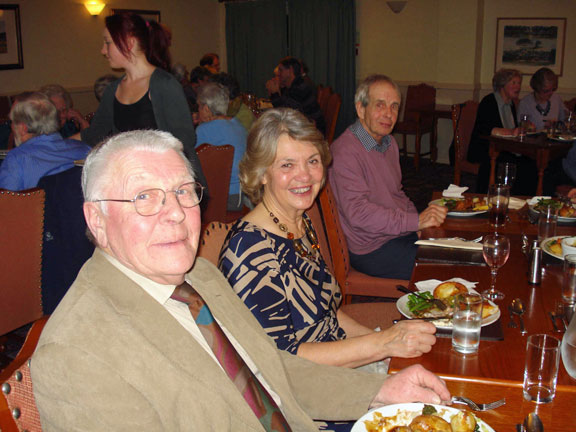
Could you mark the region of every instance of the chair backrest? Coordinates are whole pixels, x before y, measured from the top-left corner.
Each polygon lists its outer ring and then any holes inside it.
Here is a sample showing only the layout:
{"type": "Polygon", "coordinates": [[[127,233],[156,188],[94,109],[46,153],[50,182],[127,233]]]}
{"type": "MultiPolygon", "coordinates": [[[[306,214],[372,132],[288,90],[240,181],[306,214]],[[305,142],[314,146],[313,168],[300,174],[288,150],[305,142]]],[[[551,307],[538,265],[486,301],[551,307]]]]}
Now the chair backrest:
{"type": "Polygon", "coordinates": [[[342,101],[341,97],[338,93],[333,93],[329,98],[324,117],[326,124],[326,139],[330,145],[333,141],[337,122],[342,101]]]}
{"type": "Polygon", "coordinates": [[[36,188],[20,192],[0,191],[0,303],[2,312],[0,314],[0,336],[42,317],[41,278],[42,248],[45,194],[43,190],[36,188]]]}
{"type": "Polygon", "coordinates": [[[321,254],[328,267],[333,275],[334,269],[330,249],[325,227],[318,201],[320,201],[317,199],[312,207],[306,212],[311,222],[318,239],[321,254]]]}
{"type": "Polygon", "coordinates": [[[564,102],[565,106],[568,111],[572,111],[572,112],[576,110],[576,97],[564,102]]]}
{"type": "Polygon", "coordinates": [[[85,120],[90,124],[92,121],[95,115],[95,112],[88,112],[84,117],[85,120]]]}
{"type": "Polygon", "coordinates": [[[452,106],[452,119],[454,138],[455,159],[454,178],[454,184],[460,185],[461,175],[461,171],[470,172],[477,175],[479,164],[474,164],[467,161],[468,148],[470,143],[471,134],[474,127],[478,106],[478,102],[468,100],[462,104],[456,104],[452,106]]]}
{"type": "Polygon", "coordinates": [[[229,224],[218,222],[211,222],[204,230],[201,237],[197,255],[206,259],[217,266],[220,253],[223,244],[229,231],[233,224],[229,224]]]}
{"type": "MultiPolygon", "coordinates": [[[[417,85],[412,85],[408,86],[405,104],[405,110],[403,120],[405,122],[416,121],[417,117],[416,110],[426,109],[431,111],[435,109],[436,97],[436,90],[435,88],[424,83],[417,85]]],[[[429,127],[433,125],[433,113],[420,115],[422,127],[429,127]]]]}
{"type": "Polygon", "coordinates": [[[6,96],[0,96],[0,117],[3,118],[7,118],[9,115],[11,108],[11,102],[10,97],[6,96]]]}
{"type": "Polygon", "coordinates": [[[332,261],[333,274],[342,291],[347,286],[346,281],[350,268],[347,242],[340,223],[337,204],[328,181],[318,196],[321,208],[324,224],[328,238],[328,243],[332,261]]]}
{"type": "Polygon", "coordinates": [[[43,328],[49,317],[45,316],[33,324],[20,351],[14,360],[0,374],[0,385],[2,389],[0,397],[0,430],[4,432],[21,431],[38,432],[42,430],[38,411],[35,402],[30,374],[29,360],[34,352],[43,328]]]}
{"type": "Polygon", "coordinates": [[[202,207],[202,222],[204,226],[211,221],[224,221],[226,217],[226,212],[230,183],[234,154],[234,147],[231,145],[214,146],[209,144],[203,144],[196,148],[197,155],[203,170],[210,193],[209,201],[202,207]]]}
{"type": "Polygon", "coordinates": [[[323,115],[325,119],[326,117],[326,112],[329,101],[330,96],[333,94],[333,89],[329,86],[319,86],[317,100],[323,115]]]}

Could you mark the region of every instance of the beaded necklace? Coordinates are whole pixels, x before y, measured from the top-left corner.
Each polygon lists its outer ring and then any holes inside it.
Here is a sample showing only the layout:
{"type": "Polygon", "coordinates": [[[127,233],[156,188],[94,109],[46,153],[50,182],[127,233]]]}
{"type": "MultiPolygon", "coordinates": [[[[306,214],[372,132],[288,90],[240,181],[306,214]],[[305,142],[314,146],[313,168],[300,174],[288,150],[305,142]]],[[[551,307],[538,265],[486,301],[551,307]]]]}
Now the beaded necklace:
{"type": "Polygon", "coordinates": [[[293,233],[289,231],[287,225],[279,221],[279,219],[268,208],[263,200],[262,203],[272,219],[274,223],[278,226],[281,231],[286,233],[287,238],[292,241],[295,250],[301,257],[306,258],[317,259],[319,248],[319,244],[317,236],[313,228],[309,222],[307,216],[303,216],[304,227],[306,236],[311,245],[311,251],[308,251],[301,239],[296,239],[293,233]]]}
{"type": "Polygon", "coordinates": [[[543,116],[547,116],[550,111],[551,107],[551,103],[550,100],[548,100],[545,108],[542,108],[537,102],[536,104],[536,108],[539,113],[543,116]]]}

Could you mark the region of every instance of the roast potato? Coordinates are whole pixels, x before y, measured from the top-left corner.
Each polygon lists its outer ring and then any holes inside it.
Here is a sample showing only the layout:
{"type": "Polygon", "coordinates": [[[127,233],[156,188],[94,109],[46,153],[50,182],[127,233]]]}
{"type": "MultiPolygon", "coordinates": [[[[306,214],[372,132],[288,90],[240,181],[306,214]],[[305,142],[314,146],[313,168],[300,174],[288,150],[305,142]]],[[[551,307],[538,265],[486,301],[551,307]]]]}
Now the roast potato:
{"type": "Polygon", "coordinates": [[[473,432],[476,426],[476,420],[473,414],[465,411],[461,411],[455,415],[451,419],[451,426],[453,432],[473,432]]]}
{"type": "Polygon", "coordinates": [[[411,432],[452,432],[451,425],[446,421],[440,417],[435,415],[421,415],[414,418],[410,425],[411,432]]]}
{"type": "Polygon", "coordinates": [[[448,281],[450,282],[445,282],[440,284],[434,289],[433,296],[438,299],[442,300],[447,299],[454,296],[458,294],[464,294],[468,293],[468,289],[462,284],[458,282],[454,282],[448,281]]]}

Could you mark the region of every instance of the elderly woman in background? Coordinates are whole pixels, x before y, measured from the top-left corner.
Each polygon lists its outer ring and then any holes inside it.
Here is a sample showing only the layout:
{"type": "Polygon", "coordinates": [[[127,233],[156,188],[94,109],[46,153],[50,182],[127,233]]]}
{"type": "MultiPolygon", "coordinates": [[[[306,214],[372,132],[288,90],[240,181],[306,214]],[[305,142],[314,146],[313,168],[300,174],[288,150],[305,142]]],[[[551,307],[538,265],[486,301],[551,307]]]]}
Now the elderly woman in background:
{"type": "Polygon", "coordinates": [[[170,72],[170,34],[158,23],[154,21],[146,22],[140,15],[131,13],[106,16],[101,53],[109,62],[112,69],[124,69],[125,73],[121,78],[106,87],[97,111],[89,127],[81,131],[81,139],[93,147],[107,137],[120,132],[143,129],[156,129],[170,132],[183,143],[185,154],[191,162],[198,180],[203,186],[207,185],[194,149],[196,138],[190,111],[181,85],[170,72]]]}
{"type": "MultiPolygon", "coordinates": [[[[488,188],[490,173],[489,142],[485,137],[491,135],[514,136],[518,135],[518,127],[515,103],[518,99],[521,88],[522,76],[518,70],[510,69],[499,69],[492,78],[493,92],[485,96],[479,104],[475,123],[472,133],[468,153],[468,161],[480,164],[477,180],[477,193],[485,193],[488,188]]],[[[536,189],[537,181],[537,173],[535,161],[525,157],[506,152],[501,152],[498,158],[498,162],[508,162],[515,163],[517,167],[517,174],[512,193],[522,195],[533,195],[536,189]]]]}
{"type": "Polygon", "coordinates": [[[341,291],[319,252],[318,239],[306,212],[312,205],[325,181],[326,169],[332,158],[323,136],[305,116],[293,109],[273,109],[262,115],[254,124],[249,135],[246,153],[240,165],[240,177],[243,190],[255,205],[255,209],[234,224],[221,251],[219,266],[231,285],[276,343],[279,348],[318,363],[348,367],[360,367],[392,356],[405,357],[416,357],[430,350],[435,341],[435,326],[422,321],[403,321],[384,331],[376,332],[359,324],[340,310],[341,291]]]}
{"type": "Polygon", "coordinates": [[[564,121],[566,117],[564,104],[560,96],[556,92],[558,85],[558,78],[554,72],[548,68],[540,68],[532,77],[530,81],[530,86],[534,92],[525,96],[520,102],[518,108],[518,122],[525,114],[529,121],[535,126],[536,130],[542,130],[547,126],[546,123],[550,121],[564,121]]]}
{"type": "Polygon", "coordinates": [[[234,157],[231,176],[227,209],[231,211],[237,211],[243,208],[243,203],[238,172],[238,167],[246,148],[247,131],[236,117],[232,118],[227,115],[229,103],[228,91],[223,85],[215,83],[209,83],[199,87],[197,98],[199,126],[197,128],[197,141],[199,145],[206,143],[214,145],[224,145],[228,144],[234,146],[234,157]]]}
{"type": "Polygon", "coordinates": [[[232,75],[225,73],[220,73],[210,76],[210,81],[218,83],[226,87],[229,92],[229,98],[230,100],[227,115],[231,117],[237,117],[241,124],[242,124],[248,132],[255,120],[255,116],[248,106],[243,101],[241,96],[238,82],[232,75]]]}

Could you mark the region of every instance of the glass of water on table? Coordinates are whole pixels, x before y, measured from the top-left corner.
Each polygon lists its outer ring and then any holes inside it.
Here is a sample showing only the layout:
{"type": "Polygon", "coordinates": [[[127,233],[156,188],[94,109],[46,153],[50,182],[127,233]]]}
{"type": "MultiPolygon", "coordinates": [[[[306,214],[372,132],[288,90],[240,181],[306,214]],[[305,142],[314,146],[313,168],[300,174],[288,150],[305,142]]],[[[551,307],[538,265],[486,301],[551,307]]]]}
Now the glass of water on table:
{"type": "Polygon", "coordinates": [[[479,345],[482,320],[483,297],[477,293],[468,293],[459,295],[455,297],[454,306],[452,338],[452,346],[458,352],[468,354],[477,352],[479,345]]]}

